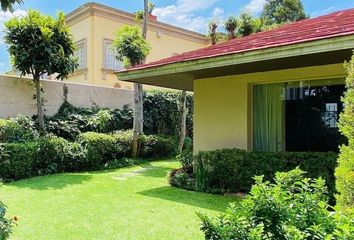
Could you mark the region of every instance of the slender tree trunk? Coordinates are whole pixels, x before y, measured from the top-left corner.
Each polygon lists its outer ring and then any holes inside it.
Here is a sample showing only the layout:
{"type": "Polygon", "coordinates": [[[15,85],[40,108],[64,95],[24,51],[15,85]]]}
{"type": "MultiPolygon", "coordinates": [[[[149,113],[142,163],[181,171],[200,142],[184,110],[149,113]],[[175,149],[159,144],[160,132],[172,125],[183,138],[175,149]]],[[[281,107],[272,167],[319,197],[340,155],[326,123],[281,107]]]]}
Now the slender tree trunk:
{"type": "Polygon", "coordinates": [[[33,79],[33,81],[35,85],[36,93],[37,109],[38,119],[38,123],[39,131],[41,136],[45,135],[46,131],[45,130],[44,118],[43,101],[41,94],[40,78],[39,76],[35,76],[33,79]]]}
{"type": "Polygon", "coordinates": [[[186,134],[186,123],[188,111],[187,106],[187,95],[186,91],[182,91],[182,99],[181,110],[182,114],[181,115],[181,120],[180,137],[178,150],[180,154],[182,153],[184,145],[186,134]]]}
{"type": "MultiPolygon", "coordinates": [[[[134,113],[133,134],[133,146],[132,157],[134,158],[138,157],[139,153],[140,145],[140,140],[139,142],[140,137],[143,133],[143,85],[138,83],[134,83],[134,113]]],[[[144,15],[143,26],[142,35],[145,40],[147,37],[148,14],[148,0],[144,0],[144,15]]],[[[141,62],[145,64],[145,59],[141,62]]]]}

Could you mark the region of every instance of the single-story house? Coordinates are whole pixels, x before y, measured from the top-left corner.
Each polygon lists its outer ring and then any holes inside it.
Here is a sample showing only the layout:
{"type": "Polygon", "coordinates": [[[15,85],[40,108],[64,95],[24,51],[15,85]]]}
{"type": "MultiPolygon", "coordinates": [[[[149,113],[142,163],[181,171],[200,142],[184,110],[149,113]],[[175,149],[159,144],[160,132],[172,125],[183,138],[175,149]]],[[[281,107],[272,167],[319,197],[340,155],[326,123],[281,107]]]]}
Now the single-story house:
{"type": "Polygon", "coordinates": [[[260,151],[322,151],[337,150],[339,144],[345,141],[338,130],[337,123],[338,116],[343,107],[341,97],[345,89],[344,82],[346,73],[342,63],[352,57],[354,46],[354,9],[349,9],[322,16],[293,23],[271,30],[258,33],[245,37],[224,42],[211,46],[135,67],[118,73],[120,80],[128,81],[176,89],[193,91],[195,99],[194,120],[194,147],[195,151],[229,148],[236,148],[260,151]]]}

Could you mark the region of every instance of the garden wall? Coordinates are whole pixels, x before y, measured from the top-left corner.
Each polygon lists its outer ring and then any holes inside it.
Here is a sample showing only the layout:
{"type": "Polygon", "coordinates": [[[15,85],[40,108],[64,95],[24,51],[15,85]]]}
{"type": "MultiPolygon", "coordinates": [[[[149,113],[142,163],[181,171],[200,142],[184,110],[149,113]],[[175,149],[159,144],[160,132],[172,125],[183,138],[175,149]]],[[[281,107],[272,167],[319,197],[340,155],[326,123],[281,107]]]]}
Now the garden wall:
{"type": "MultiPolygon", "coordinates": [[[[132,90],[96,86],[92,85],[69,83],[60,81],[48,80],[43,80],[42,82],[45,93],[44,95],[46,100],[45,104],[46,114],[51,116],[57,112],[64,100],[64,84],[67,88],[67,100],[75,106],[82,107],[90,107],[96,105],[112,109],[121,108],[125,105],[129,105],[132,104],[133,98],[133,94],[132,90]]],[[[21,114],[31,116],[36,114],[36,106],[34,96],[34,88],[29,79],[9,76],[4,75],[0,75],[0,118],[4,118],[21,114]]]]}

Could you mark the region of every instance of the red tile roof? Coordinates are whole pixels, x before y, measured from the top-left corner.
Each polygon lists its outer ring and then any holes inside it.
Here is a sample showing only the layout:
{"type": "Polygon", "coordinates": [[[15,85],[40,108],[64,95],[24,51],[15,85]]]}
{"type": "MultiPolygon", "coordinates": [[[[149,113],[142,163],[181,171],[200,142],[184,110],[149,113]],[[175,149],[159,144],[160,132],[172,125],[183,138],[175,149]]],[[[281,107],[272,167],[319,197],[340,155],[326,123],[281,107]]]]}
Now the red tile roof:
{"type": "Polygon", "coordinates": [[[189,61],[214,57],[269,48],[289,45],[293,44],[306,42],[354,34],[354,8],[353,8],[310,19],[299,21],[295,23],[285,25],[281,27],[271,30],[258,33],[245,37],[224,42],[208,47],[184,53],[157,61],[138,66],[134,68],[128,69],[125,71],[130,71],[149,68],[164,65],[180,62],[184,62],[189,61]]]}

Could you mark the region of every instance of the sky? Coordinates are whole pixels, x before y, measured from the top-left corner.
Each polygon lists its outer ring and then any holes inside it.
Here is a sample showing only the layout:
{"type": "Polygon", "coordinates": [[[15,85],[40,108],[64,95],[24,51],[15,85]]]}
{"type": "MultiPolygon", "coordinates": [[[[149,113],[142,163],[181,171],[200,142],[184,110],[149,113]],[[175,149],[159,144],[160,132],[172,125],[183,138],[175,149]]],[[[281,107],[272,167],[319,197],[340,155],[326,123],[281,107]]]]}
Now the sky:
{"type": "MultiPolygon", "coordinates": [[[[157,6],[152,14],[157,15],[159,21],[160,21],[202,33],[206,32],[208,22],[212,19],[219,19],[220,21],[231,15],[237,15],[244,11],[248,11],[255,16],[259,14],[266,0],[151,0],[157,6]]],[[[0,12],[0,72],[5,72],[11,69],[9,58],[6,46],[2,40],[4,27],[2,23],[15,16],[17,17],[25,15],[28,9],[35,9],[39,10],[43,13],[55,16],[58,11],[70,12],[89,1],[81,0],[24,0],[24,5],[16,5],[14,13],[6,12],[0,12]]],[[[343,9],[354,8],[354,0],[303,0],[305,11],[312,17],[318,16],[343,9]]],[[[96,0],[96,2],[130,12],[134,12],[143,8],[143,0],[96,0]]]]}

